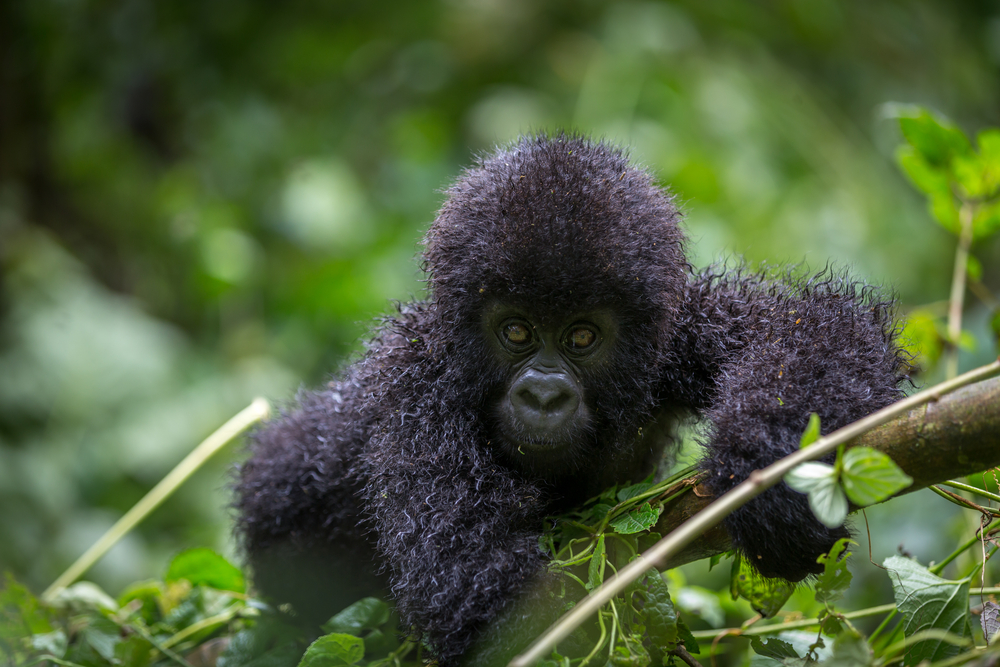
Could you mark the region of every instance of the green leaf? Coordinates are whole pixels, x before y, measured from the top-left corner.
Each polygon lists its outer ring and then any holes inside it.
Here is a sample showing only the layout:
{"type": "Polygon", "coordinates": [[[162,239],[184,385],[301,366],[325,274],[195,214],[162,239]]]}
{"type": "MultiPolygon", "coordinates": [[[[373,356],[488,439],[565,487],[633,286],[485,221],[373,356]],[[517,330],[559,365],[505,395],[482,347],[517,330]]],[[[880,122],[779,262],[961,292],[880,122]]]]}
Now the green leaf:
{"type": "Polygon", "coordinates": [[[907,351],[915,357],[916,363],[921,369],[926,370],[934,366],[942,354],[944,347],[944,339],[941,333],[942,328],[937,317],[928,310],[913,310],[907,317],[904,326],[904,331],[901,338],[907,351]]]}
{"type": "Polygon", "coordinates": [[[395,630],[395,623],[390,623],[392,618],[391,607],[385,602],[372,596],[354,603],[334,616],[322,626],[323,632],[347,634],[364,638],[365,654],[371,657],[389,652],[398,646],[395,630]]]}
{"type": "Polygon", "coordinates": [[[252,627],[242,630],[235,635],[217,660],[217,667],[295,667],[301,658],[302,649],[297,640],[298,630],[281,622],[273,616],[264,614],[252,627]]]}
{"type": "Polygon", "coordinates": [[[848,510],[848,503],[844,491],[831,477],[827,482],[817,486],[808,494],[810,508],[819,521],[830,528],[840,527],[845,522],[848,510]]]}
{"type": "Polygon", "coordinates": [[[590,560],[588,568],[588,582],[586,585],[586,589],[591,592],[603,583],[605,559],[605,536],[601,533],[590,560]]]}
{"type": "Polygon", "coordinates": [[[609,664],[619,667],[647,667],[651,662],[651,658],[648,652],[639,640],[633,638],[625,637],[623,644],[616,646],[610,658],[609,664]]]}
{"type": "Polygon", "coordinates": [[[828,649],[824,649],[816,646],[818,638],[815,631],[786,631],[780,633],[777,637],[761,643],[771,655],[763,655],[756,653],[756,647],[750,659],[750,667],[808,667],[816,664],[817,660],[827,659],[832,652],[828,649]],[[787,644],[794,655],[788,655],[780,658],[775,656],[783,655],[787,652],[776,641],[787,644]]]}
{"type": "Polygon", "coordinates": [[[0,639],[20,640],[27,634],[38,634],[47,633],[53,630],[46,611],[41,605],[35,596],[24,586],[18,583],[9,572],[0,586],[0,639]]]}
{"type": "Polygon", "coordinates": [[[682,618],[678,617],[678,641],[691,654],[696,655],[700,653],[700,648],[696,639],[693,635],[691,631],[684,622],[682,618]]]}
{"type": "MultiPolygon", "coordinates": [[[[133,635],[117,643],[115,651],[115,659],[112,663],[126,667],[146,667],[150,662],[152,657],[151,652],[155,647],[146,639],[139,635],[133,635]]],[[[189,654],[188,658],[189,660],[193,657],[189,654]]]]}
{"type": "Polygon", "coordinates": [[[848,507],[847,500],[838,482],[835,467],[819,462],[807,462],[798,466],[784,476],[784,481],[794,490],[808,494],[810,507],[817,518],[825,525],[832,528],[842,525],[846,518],[848,507]]]}
{"type": "Polygon", "coordinates": [[[364,643],[360,638],[347,634],[333,633],[321,637],[312,643],[307,649],[297,667],[340,667],[357,663],[364,658],[364,643]]]}
{"type": "Polygon", "coordinates": [[[598,503],[589,511],[590,521],[597,523],[604,520],[607,516],[614,508],[614,506],[606,503],[598,503]]]}
{"type": "Polygon", "coordinates": [[[867,667],[872,664],[873,653],[865,638],[856,632],[849,629],[838,634],[833,643],[833,653],[831,657],[821,663],[822,667],[867,667]]]}
{"type": "Polygon", "coordinates": [[[929,198],[928,202],[929,210],[933,218],[938,222],[947,230],[957,236],[961,231],[961,224],[959,218],[959,208],[954,196],[950,193],[932,193],[929,198]]]}
{"type": "Polygon", "coordinates": [[[617,501],[622,502],[639,495],[650,489],[653,485],[649,482],[644,481],[623,488],[617,492],[617,501]]]}
{"type": "Polygon", "coordinates": [[[913,479],[904,473],[885,453],[866,447],[855,447],[846,452],[843,459],[842,474],[843,487],[849,499],[857,505],[864,507],[885,500],[913,483],[913,479]]]}
{"type": "Polygon", "coordinates": [[[709,562],[709,572],[725,558],[732,557],[735,553],[731,550],[717,554],[710,557],[709,562]]]}
{"type": "Polygon", "coordinates": [[[654,571],[647,577],[645,589],[640,589],[644,595],[646,603],[642,612],[646,620],[646,627],[649,637],[653,644],[665,652],[673,649],[676,644],[678,636],[677,619],[677,614],[669,593],[669,588],[660,574],[654,571]]]}
{"type": "Polygon", "coordinates": [[[68,640],[65,633],[62,629],[58,629],[52,632],[40,634],[34,634],[31,638],[31,647],[36,651],[53,655],[58,658],[64,657],[68,646],[68,640]]]}
{"type": "Polygon", "coordinates": [[[920,109],[913,115],[899,118],[900,128],[905,139],[930,166],[949,168],[955,158],[969,156],[972,152],[971,144],[963,132],[945,119],[937,117],[925,109],[920,109]]]}
{"type": "Polygon", "coordinates": [[[817,578],[815,585],[815,600],[821,604],[828,604],[840,599],[849,587],[852,579],[852,575],[847,566],[847,562],[849,554],[846,550],[851,541],[847,538],[842,538],[835,543],[830,552],[819,557],[818,562],[824,566],[824,570],[817,578]]]}
{"type": "Polygon", "coordinates": [[[637,547],[639,552],[644,552],[656,545],[663,537],[659,532],[651,531],[639,535],[637,539],[637,547]]]}
{"type": "Polygon", "coordinates": [[[93,649],[102,657],[110,662],[115,658],[115,649],[121,638],[121,632],[119,628],[114,622],[98,613],[95,613],[89,616],[87,625],[80,630],[80,635],[86,642],[93,649]]]}
{"type": "Polygon", "coordinates": [[[964,200],[981,198],[987,194],[987,185],[982,160],[978,154],[972,154],[965,156],[956,156],[952,163],[952,173],[958,185],[960,197],[964,200]]]}
{"type": "Polygon", "coordinates": [[[771,617],[779,611],[795,590],[795,584],[782,579],[773,579],[764,577],[755,572],[744,558],[735,558],[731,571],[731,592],[733,599],[742,598],[746,599],[756,611],[766,618],[771,617]]]}
{"type": "Polygon", "coordinates": [[[1000,229],[1000,201],[995,201],[991,203],[985,203],[976,207],[973,219],[973,241],[978,240],[988,237],[1000,229]]]}
{"type": "Polygon", "coordinates": [[[959,348],[970,352],[974,352],[976,348],[976,338],[970,331],[962,329],[959,334],[959,339],[955,342],[959,348]]]}
{"type": "Polygon", "coordinates": [[[931,166],[912,146],[901,146],[896,153],[897,163],[916,188],[927,195],[943,194],[951,196],[947,171],[931,166]]]}
{"type": "Polygon", "coordinates": [[[1000,310],[995,310],[990,320],[990,326],[995,338],[1000,339],[1000,310]]]}
{"type": "Polygon", "coordinates": [[[794,490],[803,493],[809,493],[815,488],[825,485],[830,480],[836,480],[836,472],[832,465],[819,462],[807,462],[797,466],[784,476],[785,483],[794,490]]]}
{"type": "Polygon", "coordinates": [[[321,628],[327,633],[339,633],[360,636],[365,629],[376,629],[388,622],[390,615],[390,606],[385,602],[372,596],[358,601],[349,606],[328,620],[321,628]]]}
{"type": "Polygon", "coordinates": [[[991,601],[985,601],[980,617],[981,626],[984,636],[988,644],[995,644],[1000,632],[1000,606],[991,601]]]}
{"type": "Polygon", "coordinates": [[[180,552],[171,562],[164,580],[170,582],[185,579],[195,586],[202,585],[221,590],[233,591],[239,593],[245,593],[245,580],[241,571],[220,555],[207,548],[193,548],[180,552]]]}
{"type": "MultiPolygon", "coordinates": [[[[933,629],[943,630],[963,638],[971,638],[971,627],[969,621],[968,581],[949,581],[936,576],[914,561],[898,556],[891,556],[884,561],[884,566],[888,569],[894,592],[897,607],[904,617],[904,635],[909,637],[922,630],[933,629]]],[[[925,660],[934,662],[958,655],[960,647],[939,639],[929,639],[915,644],[909,648],[904,658],[904,665],[914,665],[925,660]]]]}
{"type": "Polygon", "coordinates": [[[626,514],[615,519],[610,522],[611,527],[618,533],[628,535],[646,530],[654,526],[662,509],[661,507],[653,508],[647,501],[639,507],[632,510],[626,514]]]}
{"type": "Polygon", "coordinates": [[[820,437],[821,431],[821,427],[819,415],[815,412],[810,414],[808,424],[800,440],[800,448],[805,448],[817,441],[820,437]]]}
{"type": "Polygon", "coordinates": [[[163,583],[152,580],[147,580],[130,584],[119,596],[118,601],[119,607],[124,607],[134,600],[141,600],[141,606],[139,613],[148,626],[161,619],[161,602],[165,593],[163,583]]]}
{"type": "Polygon", "coordinates": [[[779,661],[783,660],[787,658],[797,659],[801,657],[797,653],[791,644],[780,639],[772,638],[762,641],[760,637],[755,636],[751,638],[751,646],[755,653],[761,656],[772,658],[779,661]]]}
{"type": "Polygon", "coordinates": [[[93,582],[83,581],[72,585],[60,591],[52,601],[53,606],[75,610],[86,610],[101,609],[109,611],[117,611],[119,607],[116,601],[93,582]]]}
{"type": "Polygon", "coordinates": [[[967,257],[967,274],[969,279],[973,281],[978,281],[982,278],[983,270],[981,262],[973,255],[969,254],[967,257]]]}
{"type": "Polygon", "coordinates": [[[977,141],[983,174],[984,188],[986,196],[995,196],[1000,188],[1000,129],[990,128],[980,132],[977,136],[977,141]]]}

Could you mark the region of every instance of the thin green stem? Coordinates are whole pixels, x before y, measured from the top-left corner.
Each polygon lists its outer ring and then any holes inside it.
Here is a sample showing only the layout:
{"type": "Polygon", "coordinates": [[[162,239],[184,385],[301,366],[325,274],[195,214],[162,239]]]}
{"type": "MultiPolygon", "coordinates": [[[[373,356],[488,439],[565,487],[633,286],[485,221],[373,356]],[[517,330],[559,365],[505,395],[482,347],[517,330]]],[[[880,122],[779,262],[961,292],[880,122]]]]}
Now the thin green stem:
{"type": "MultiPolygon", "coordinates": [[[[1000,512],[977,505],[972,501],[959,494],[955,494],[946,491],[935,485],[927,487],[936,494],[965,509],[973,510],[987,513],[993,516],[1000,516],[1000,512]]],[[[974,528],[978,531],[978,525],[974,528]]]]}
{"type": "Polygon", "coordinates": [[[202,442],[103,535],[43,592],[42,598],[49,602],[62,590],[73,583],[81,576],[123,537],[148,516],[210,458],[231,440],[253,424],[267,417],[270,412],[270,406],[264,398],[257,398],[246,408],[229,420],[202,442]]]}
{"type": "Polygon", "coordinates": [[[946,378],[950,379],[956,376],[958,371],[958,344],[961,334],[962,314],[966,287],[968,258],[972,240],[974,208],[971,202],[963,202],[959,211],[960,231],[958,243],[956,249],[955,262],[949,304],[948,326],[949,348],[946,363],[946,378]]]}
{"type": "Polygon", "coordinates": [[[869,635],[868,639],[869,645],[873,645],[875,640],[879,636],[898,614],[898,610],[895,604],[883,605],[889,607],[892,609],[886,616],[880,625],[869,635]]]}
{"type": "Polygon", "coordinates": [[[895,656],[903,653],[910,647],[920,642],[929,640],[942,641],[946,642],[954,646],[965,648],[970,648],[974,647],[972,640],[941,629],[934,628],[930,628],[913,634],[890,646],[885,649],[882,656],[895,656]]]}
{"type": "MultiPolygon", "coordinates": [[[[724,629],[695,631],[691,633],[696,639],[711,639],[723,633],[738,634],[745,637],[769,635],[789,630],[806,628],[820,625],[820,621],[817,617],[764,626],[755,625],[745,630],[738,628],[728,628],[724,629]]],[[[852,619],[873,616],[895,610],[895,604],[887,604],[842,614],[843,618],[852,619]]]]}
{"type": "Polygon", "coordinates": [[[941,483],[942,486],[947,486],[984,497],[996,502],[1000,502],[1000,495],[973,486],[965,483],[955,481],[946,481],[941,483]]]}
{"type": "Polygon", "coordinates": [[[980,541],[979,536],[973,536],[950,554],[940,562],[928,568],[931,573],[936,575],[940,574],[947,565],[967,550],[980,541]]]}

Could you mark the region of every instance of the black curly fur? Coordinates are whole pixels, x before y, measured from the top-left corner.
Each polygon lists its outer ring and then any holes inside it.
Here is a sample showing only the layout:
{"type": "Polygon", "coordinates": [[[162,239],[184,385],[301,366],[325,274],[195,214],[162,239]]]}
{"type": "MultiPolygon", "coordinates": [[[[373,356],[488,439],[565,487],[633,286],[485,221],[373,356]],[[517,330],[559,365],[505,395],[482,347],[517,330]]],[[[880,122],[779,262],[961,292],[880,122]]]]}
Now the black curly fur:
{"type": "MultiPolygon", "coordinates": [[[[710,425],[703,464],[711,491],[721,494],[756,470],[796,449],[811,412],[819,413],[826,433],[896,400],[906,367],[896,342],[892,299],[831,270],[806,278],[720,266],[695,274],[685,259],[678,212],[671,197],[617,148],[573,135],[529,137],[482,159],[455,183],[427,236],[424,256],[430,298],[403,307],[378,330],[365,357],[322,390],[302,394],[296,407],[254,435],[250,460],[239,469],[236,493],[237,529],[261,589],[279,600],[291,600],[302,617],[319,622],[363,594],[390,589],[405,625],[421,633],[442,665],[458,664],[483,630],[531,580],[546,578],[538,542],[542,518],[615,484],[647,475],[670,443],[669,424],[679,412],[705,417],[710,425]],[[620,323],[612,363],[583,379],[585,400],[597,418],[559,467],[526,462],[494,430],[490,409],[511,373],[488,348],[480,324],[484,308],[498,301],[525,309],[543,320],[599,307],[611,308],[620,323]]],[[[805,498],[781,484],[726,520],[733,541],[762,574],[798,580],[816,570],[815,559],[847,530],[824,528],[809,511],[805,498]]]]}

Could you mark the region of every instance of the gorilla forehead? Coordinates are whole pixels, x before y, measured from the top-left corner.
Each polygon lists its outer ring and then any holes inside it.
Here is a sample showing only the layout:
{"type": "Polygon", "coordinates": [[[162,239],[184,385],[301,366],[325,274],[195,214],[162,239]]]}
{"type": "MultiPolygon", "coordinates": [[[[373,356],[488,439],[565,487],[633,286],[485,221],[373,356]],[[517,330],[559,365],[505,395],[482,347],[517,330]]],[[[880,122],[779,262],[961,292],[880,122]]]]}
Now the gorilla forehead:
{"type": "Polygon", "coordinates": [[[686,267],[678,212],[669,194],[654,184],[648,173],[632,165],[617,147],[572,135],[538,136],[523,139],[482,159],[447,191],[448,198],[426,237],[425,261],[431,287],[440,301],[473,302],[464,295],[477,293],[488,299],[528,300],[543,308],[626,304],[641,307],[662,302],[662,294],[676,293],[686,267]]]}

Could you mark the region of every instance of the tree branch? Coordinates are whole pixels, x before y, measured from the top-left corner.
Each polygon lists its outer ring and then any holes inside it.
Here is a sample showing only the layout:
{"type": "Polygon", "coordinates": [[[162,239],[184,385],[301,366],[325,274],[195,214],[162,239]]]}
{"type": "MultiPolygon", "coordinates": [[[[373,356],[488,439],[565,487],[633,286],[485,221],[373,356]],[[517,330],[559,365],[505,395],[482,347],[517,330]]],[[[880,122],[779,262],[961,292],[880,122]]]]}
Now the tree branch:
{"type": "MultiPolygon", "coordinates": [[[[848,442],[847,447],[865,446],[883,451],[915,481],[897,495],[909,493],[952,479],[1000,466],[1000,378],[994,378],[961,389],[938,400],[916,408],[907,413],[848,442]]],[[[718,524],[669,560],[665,567],[670,568],[725,552],[731,548],[730,538],[722,525],[718,524]]],[[[666,535],[715,500],[699,485],[693,493],[685,494],[663,512],[654,530],[666,535]]]]}

